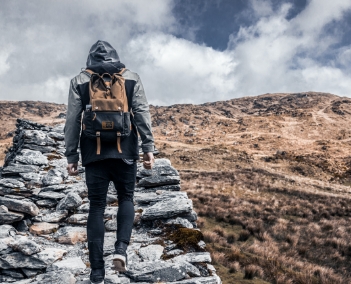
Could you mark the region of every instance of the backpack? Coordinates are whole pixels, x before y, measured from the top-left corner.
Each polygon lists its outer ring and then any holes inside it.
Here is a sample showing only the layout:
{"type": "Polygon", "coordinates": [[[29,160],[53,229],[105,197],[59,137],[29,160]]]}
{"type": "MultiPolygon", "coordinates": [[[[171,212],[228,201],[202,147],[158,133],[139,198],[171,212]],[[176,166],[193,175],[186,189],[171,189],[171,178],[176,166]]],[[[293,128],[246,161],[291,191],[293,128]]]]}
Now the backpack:
{"type": "Polygon", "coordinates": [[[122,74],[125,69],[123,69],[118,73],[111,74],[107,73],[100,75],[89,70],[85,70],[91,74],[89,85],[89,89],[90,105],[86,105],[86,108],[84,112],[82,129],[84,133],[88,138],[96,140],[97,146],[97,150],[96,154],[100,155],[102,141],[111,142],[116,142],[118,152],[122,154],[121,143],[121,137],[125,137],[130,135],[132,129],[131,116],[131,112],[128,111],[128,101],[125,88],[125,80],[122,76],[122,74]]]}

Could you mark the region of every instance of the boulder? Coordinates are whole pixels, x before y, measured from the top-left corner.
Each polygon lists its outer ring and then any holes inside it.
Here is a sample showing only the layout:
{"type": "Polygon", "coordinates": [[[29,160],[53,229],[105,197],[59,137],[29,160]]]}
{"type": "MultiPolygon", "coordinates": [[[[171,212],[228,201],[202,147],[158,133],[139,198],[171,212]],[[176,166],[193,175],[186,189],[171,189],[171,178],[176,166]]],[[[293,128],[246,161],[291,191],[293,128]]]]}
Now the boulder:
{"type": "Polygon", "coordinates": [[[9,245],[14,251],[18,251],[21,252],[26,255],[31,255],[37,253],[41,251],[41,247],[35,242],[31,240],[26,237],[21,237],[9,243],[9,245]]]}
{"type": "Polygon", "coordinates": [[[59,202],[56,208],[56,210],[69,210],[74,209],[78,207],[82,204],[82,199],[78,194],[70,192],[59,202]]]}
{"type": "Polygon", "coordinates": [[[59,225],[45,222],[41,222],[39,223],[34,223],[29,229],[31,233],[38,235],[44,235],[52,233],[56,231],[59,227],[59,225]]]}
{"type": "Polygon", "coordinates": [[[24,149],[23,149],[18,153],[21,155],[17,155],[14,160],[24,164],[33,165],[37,165],[39,166],[48,164],[48,160],[46,156],[44,156],[41,152],[32,150],[24,149]]]}
{"type": "Polygon", "coordinates": [[[174,199],[169,199],[164,201],[158,202],[152,206],[148,207],[143,210],[141,218],[144,220],[149,220],[174,217],[179,215],[191,212],[193,207],[192,206],[192,201],[189,199],[180,199],[172,198],[174,199]]]}
{"type": "Polygon", "coordinates": [[[140,248],[139,251],[139,256],[145,261],[153,261],[160,260],[161,257],[163,253],[164,247],[160,245],[148,245],[148,246],[140,248]]]}
{"type": "Polygon", "coordinates": [[[31,200],[27,199],[16,199],[0,196],[0,205],[5,205],[8,209],[12,210],[29,214],[32,216],[35,216],[39,214],[39,209],[31,200]]]}
{"type": "Polygon", "coordinates": [[[55,238],[57,242],[65,244],[73,244],[73,245],[79,242],[85,242],[87,239],[87,235],[86,228],[84,227],[75,227],[67,226],[61,228],[55,233],[54,238],[55,238]]]}

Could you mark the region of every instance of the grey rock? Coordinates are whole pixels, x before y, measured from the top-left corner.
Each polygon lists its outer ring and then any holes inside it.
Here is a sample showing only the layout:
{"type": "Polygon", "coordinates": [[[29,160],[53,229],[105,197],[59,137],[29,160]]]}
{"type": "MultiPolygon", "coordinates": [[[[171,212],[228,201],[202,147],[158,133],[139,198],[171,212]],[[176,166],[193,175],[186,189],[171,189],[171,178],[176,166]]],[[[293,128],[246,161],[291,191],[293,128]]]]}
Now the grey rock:
{"type": "Polygon", "coordinates": [[[9,270],[3,270],[2,273],[4,275],[9,276],[16,279],[23,279],[24,277],[23,275],[15,270],[11,269],[7,269],[9,270]]]}
{"type": "Polygon", "coordinates": [[[199,241],[197,245],[201,248],[203,248],[203,250],[206,246],[206,243],[202,240],[200,241],[199,241]]]}
{"type": "Polygon", "coordinates": [[[133,280],[138,282],[142,281],[151,282],[163,282],[167,281],[172,282],[186,278],[186,268],[180,264],[161,261],[153,262],[149,261],[147,262],[133,263],[129,265],[128,269],[125,274],[133,280]]]}
{"type": "Polygon", "coordinates": [[[17,155],[14,160],[20,162],[24,164],[35,165],[46,165],[48,164],[48,160],[41,152],[32,150],[24,149],[23,149],[18,153],[21,155],[17,155]]]}
{"type": "Polygon", "coordinates": [[[58,192],[52,191],[40,191],[38,195],[38,197],[48,199],[60,200],[63,199],[66,195],[66,194],[58,192]]]}
{"type": "Polygon", "coordinates": [[[4,275],[0,275],[0,283],[11,283],[18,282],[18,279],[14,278],[10,276],[4,275]]]}
{"type": "Polygon", "coordinates": [[[189,253],[182,255],[177,256],[172,259],[173,262],[186,261],[192,263],[202,262],[209,263],[211,262],[211,257],[209,252],[191,252],[193,253],[189,253]]]}
{"type": "Polygon", "coordinates": [[[39,223],[34,223],[29,229],[32,234],[41,235],[45,234],[43,235],[49,234],[54,232],[58,229],[59,225],[57,224],[50,223],[44,222],[37,222],[39,223]]]}
{"type": "Polygon", "coordinates": [[[57,273],[57,271],[51,271],[44,274],[38,275],[36,278],[37,281],[33,282],[33,284],[45,283],[60,284],[75,284],[76,282],[76,280],[74,276],[71,272],[62,270],[60,273],[57,273]]]}
{"type": "Polygon", "coordinates": [[[147,188],[152,187],[156,187],[164,185],[170,185],[179,184],[180,182],[180,177],[178,176],[150,176],[141,179],[138,184],[138,187],[143,187],[147,188]]]}
{"type": "Polygon", "coordinates": [[[114,219],[108,220],[105,224],[105,229],[108,231],[116,231],[117,229],[117,219],[113,218],[114,219]]]}
{"type": "Polygon", "coordinates": [[[18,223],[17,228],[18,231],[21,232],[28,232],[29,230],[28,224],[27,222],[28,218],[27,220],[22,220],[18,223]]]}
{"type": "Polygon", "coordinates": [[[51,208],[55,206],[58,202],[57,200],[53,199],[43,199],[41,200],[37,200],[36,203],[38,206],[51,208]]]}
{"type": "Polygon", "coordinates": [[[71,193],[75,193],[79,195],[79,196],[83,198],[87,196],[88,195],[88,191],[85,185],[78,184],[74,184],[76,185],[68,187],[63,191],[66,194],[71,193]]]}
{"type": "Polygon", "coordinates": [[[36,257],[48,265],[52,264],[53,263],[58,260],[62,259],[62,258],[67,252],[68,251],[61,249],[52,247],[48,247],[50,248],[47,248],[37,254],[36,257]]]}
{"type": "Polygon", "coordinates": [[[41,175],[37,173],[32,172],[30,173],[19,173],[20,176],[26,181],[31,181],[35,183],[41,184],[42,175],[41,177],[41,175]]]}
{"type": "Polygon", "coordinates": [[[4,187],[0,186],[0,195],[10,195],[8,194],[16,195],[27,196],[31,196],[32,194],[32,190],[28,188],[25,187],[17,188],[4,187]]]}
{"type": "Polygon", "coordinates": [[[31,240],[26,237],[21,237],[9,243],[9,245],[14,251],[18,251],[21,252],[26,255],[31,255],[37,253],[41,251],[41,247],[35,242],[31,240]]]}
{"type": "Polygon", "coordinates": [[[25,143],[28,144],[35,144],[41,146],[55,146],[56,144],[54,140],[48,136],[45,132],[38,130],[24,130],[24,135],[25,143]]]}
{"type": "Polygon", "coordinates": [[[175,185],[168,185],[153,187],[149,188],[151,187],[146,188],[144,187],[138,187],[140,186],[135,187],[135,192],[148,192],[165,191],[180,191],[181,189],[180,183],[175,185]]]}
{"type": "Polygon", "coordinates": [[[184,261],[180,263],[184,266],[185,266],[187,274],[192,277],[198,277],[202,276],[200,270],[195,266],[188,262],[184,261]]]}
{"type": "Polygon", "coordinates": [[[68,271],[75,275],[79,275],[77,274],[83,273],[86,268],[86,266],[83,262],[81,258],[82,257],[70,257],[61,261],[57,261],[55,262],[47,268],[47,271],[59,271],[63,270],[64,271],[68,271]]]}
{"type": "Polygon", "coordinates": [[[54,126],[51,131],[54,132],[61,133],[59,134],[64,134],[64,128],[65,124],[59,124],[55,126],[54,126]]]}
{"type": "Polygon", "coordinates": [[[2,178],[4,179],[0,179],[0,186],[2,186],[12,188],[20,188],[25,186],[25,184],[17,179],[9,178],[2,178]]]}
{"type": "Polygon", "coordinates": [[[169,218],[177,216],[183,214],[191,212],[193,207],[192,205],[192,201],[189,199],[178,199],[174,198],[172,199],[171,199],[159,202],[147,208],[142,212],[142,217],[140,217],[144,220],[150,220],[164,218],[169,218]]]}
{"type": "Polygon", "coordinates": [[[184,251],[180,249],[173,249],[175,250],[171,250],[165,253],[167,256],[176,256],[181,254],[185,252],[184,251]]]}
{"type": "Polygon", "coordinates": [[[180,192],[176,191],[174,192],[163,192],[159,194],[152,192],[145,193],[139,192],[135,193],[134,197],[136,202],[140,204],[144,204],[155,203],[161,201],[162,201],[173,198],[187,198],[187,193],[185,192],[180,192]]]}
{"type": "Polygon", "coordinates": [[[176,219],[172,219],[167,221],[166,224],[169,225],[178,225],[185,228],[191,228],[192,230],[193,226],[192,223],[186,219],[178,217],[176,219]]]}
{"type": "Polygon", "coordinates": [[[51,138],[53,138],[55,140],[62,140],[60,141],[64,140],[64,135],[62,133],[54,132],[49,132],[47,135],[51,138]]]}
{"type": "MultiPolygon", "coordinates": [[[[114,252],[114,245],[116,241],[116,233],[114,232],[107,232],[105,233],[104,242],[104,255],[108,255],[114,252]]],[[[105,264],[107,264],[106,261],[105,264]]],[[[129,262],[129,257],[128,260],[129,262]]]]}
{"type": "Polygon", "coordinates": [[[16,229],[11,225],[7,225],[7,224],[5,225],[0,225],[0,239],[5,238],[12,237],[16,235],[16,229]]]}
{"type": "Polygon", "coordinates": [[[33,144],[24,144],[23,148],[26,149],[42,152],[40,153],[51,153],[56,150],[55,149],[55,148],[51,146],[40,146],[33,144]]]}
{"type": "Polygon", "coordinates": [[[60,184],[63,182],[63,176],[62,172],[56,169],[50,169],[47,174],[47,175],[44,176],[42,180],[43,185],[46,186],[60,184]]]}
{"type": "Polygon", "coordinates": [[[41,192],[52,191],[62,191],[67,188],[68,188],[68,185],[62,184],[57,184],[59,185],[54,185],[43,187],[41,188],[41,192]]]}
{"type": "Polygon", "coordinates": [[[42,214],[35,216],[35,217],[31,219],[36,222],[42,222],[55,223],[60,222],[60,221],[68,216],[68,211],[66,210],[59,210],[57,211],[51,212],[46,214],[42,214]]]}
{"type": "MultiPolygon", "coordinates": [[[[37,269],[31,269],[25,268],[21,268],[22,272],[29,278],[36,276],[37,274],[41,272],[41,270],[37,269]]],[[[31,281],[33,280],[31,279],[30,279],[31,281]]]]}
{"type": "Polygon", "coordinates": [[[39,209],[31,200],[27,199],[15,199],[11,198],[3,197],[0,196],[0,205],[4,205],[11,210],[12,210],[29,214],[33,216],[34,216],[38,215],[39,211],[39,209]]]}
{"type": "Polygon", "coordinates": [[[191,222],[195,222],[197,219],[197,214],[193,209],[191,212],[182,216],[182,218],[184,218],[191,222]]]}
{"type": "Polygon", "coordinates": [[[38,166],[30,165],[26,165],[15,163],[13,164],[3,168],[2,170],[2,174],[5,175],[10,175],[22,173],[33,173],[38,172],[39,168],[38,166]]]}
{"type": "Polygon", "coordinates": [[[177,170],[171,166],[160,166],[154,165],[152,169],[148,170],[149,169],[141,169],[137,174],[137,178],[140,179],[144,177],[153,176],[179,176],[179,174],[177,170]]]}
{"type": "Polygon", "coordinates": [[[15,268],[31,268],[38,269],[45,268],[46,264],[40,260],[33,256],[28,256],[23,254],[19,252],[15,252],[10,254],[1,256],[0,259],[0,268],[4,269],[15,268]]]}
{"type": "Polygon", "coordinates": [[[139,251],[139,256],[145,261],[152,261],[159,260],[161,257],[163,253],[164,247],[160,245],[148,245],[148,246],[140,248],[139,251]]]}
{"type": "Polygon", "coordinates": [[[104,218],[107,219],[116,219],[117,217],[117,215],[118,207],[106,207],[104,213],[104,218]]]}
{"type": "Polygon", "coordinates": [[[87,213],[89,212],[90,204],[89,202],[85,203],[84,203],[77,208],[78,213],[87,213]]]}
{"type": "MultiPolygon", "coordinates": [[[[173,284],[177,284],[175,283],[184,284],[220,284],[222,283],[220,279],[216,274],[215,276],[203,277],[195,277],[190,279],[174,282],[171,283],[173,284]]],[[[170,283],[165,283],[168,284],[172,284],[170,283]]]]}
{"type": "Polygon", "coordinates": [[[82,199],[78,194],[70,192],[59,202],[56,208],[56,210],[69,210],[74,209],[78,207],[82,204],[82,199]]]}
{"type": "Polygon", "coordinates": [[[4,205],[1,205],[0,208],[0,214],[3,213],[7,213],[8,212],[8,208],[4,205]]]}
{"type": "Polygon", "coordinates": [[[11,223],[19,221],[23,219],[24,217],[25,216],[21,213],[9,211],[8,212],[0,213],[0,224],[11,224],[11,223]]]}
{"type": "Polygon", "coordinates": [[[111,284],[124,283],[120,281],[122,280],[117,276],[119,275],[113,274],[115,275],[110,275],[106,276],[104,280],[104,284],[111,284]]]}
{"type": "Polygon", "coordinates": [[[88,214],[86,213],[77,213],[79,214],[74,214],[70,216],[67,220],[68,223],[77,224],[87,224],[88,216],[88,214]]]}
{"type": "Polygon", "coordinates": [[[106,200],[107,204],[109,204],[117,202],[118,200],[117,196],[114,194],[107,194],[106,200]]]}

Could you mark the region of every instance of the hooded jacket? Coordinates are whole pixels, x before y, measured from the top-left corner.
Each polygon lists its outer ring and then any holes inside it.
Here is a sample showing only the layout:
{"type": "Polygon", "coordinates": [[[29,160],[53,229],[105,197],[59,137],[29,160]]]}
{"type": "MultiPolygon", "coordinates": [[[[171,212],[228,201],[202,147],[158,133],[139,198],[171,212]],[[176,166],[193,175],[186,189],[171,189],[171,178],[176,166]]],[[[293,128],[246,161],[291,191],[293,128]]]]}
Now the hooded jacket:
{"type": "MultiPolygon", "coordinates": [[[[96,141],[87,138],[81,130],[81,125],[82,113],[85,109],[86,105],[90,104],[89,91],[90,73],[83,71],[71,80],[68,99],[68,106],[64,131],[65,135],[65,143],[66,149],[65,153],[68,163],[77,163],[79,160],[78,146],[80,141],[80,147],[83,166],[95,161],[112,158],[139,160],[138,139],[138,132],[142,141],[142,152],[154,152],[154,139],[152,133],[150,112],[149,107],[140,78],[137,74],[127,69],[126,68],[122,75],[125,79],[125,85],[129,109],[133,113],[134,119],[132,120],[133,126],[133,130],[129,136],[121,139],[122,154],[118,152],[115,143],[102,142],[100,155],[96,155],[96,141]]],[[[107,42],[98,40],[91,48],[87,59],[86,68],[100,74],[107,73],[113,74],[118,72],[125,67],[120,61],[116,50],[107,42]]]]}

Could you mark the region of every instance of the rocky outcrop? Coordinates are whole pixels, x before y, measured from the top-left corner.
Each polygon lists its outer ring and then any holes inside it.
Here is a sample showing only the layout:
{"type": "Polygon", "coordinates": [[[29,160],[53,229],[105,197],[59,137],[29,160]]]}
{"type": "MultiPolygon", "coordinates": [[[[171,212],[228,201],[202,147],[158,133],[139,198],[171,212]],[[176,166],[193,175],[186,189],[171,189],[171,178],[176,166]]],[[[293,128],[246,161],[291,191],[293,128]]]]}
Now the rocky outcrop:
{"type": "MultiPolygon", "coordinates": [[[[89,201],[87,197],[84,168],[79,167],[79,176],[69,177],[66,170],[66,160],[64,156],[63,125],[51,127],[19,119],[12,146],[6,157],[0,178],[0,282],[7,283],[88,283],[90,271],[88,257],[86,226],[89,209],[89,201]]],[[[110,184],[104,218],[106,231],[105,235],[104,252],[106,267],[106,283],[153,283],[157,282],[168,283],[221,283],[220,279],[216,274],[211,262],[210,254],[206,252],[201,232],[197,229],[196,222],[197,216],[193,209],[192,203],[185,192],[180,191],[180,178],[178,172],[167,159],[156,159],[153,170],[147,170],[138,164],[135,198],[135,218],[131,241],[128,251],[129,270],[124,274],[118,274],[112,270],[111,256],[116,238],[118,201],[116,197],[116,189],[110,184]]]]}

